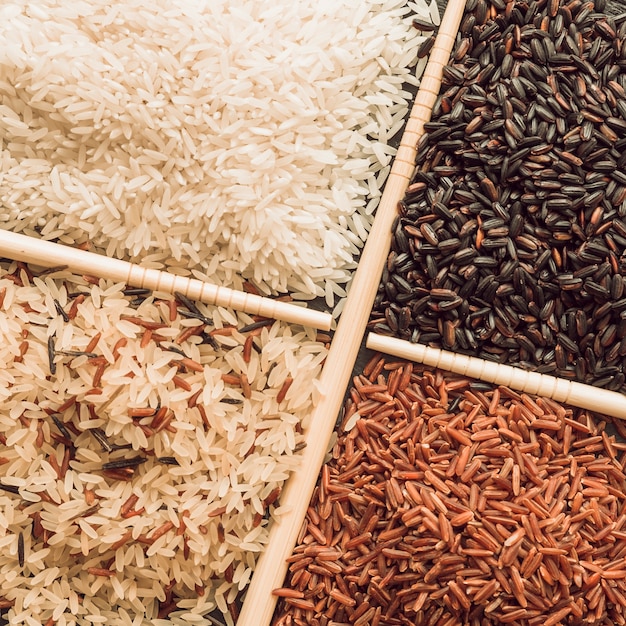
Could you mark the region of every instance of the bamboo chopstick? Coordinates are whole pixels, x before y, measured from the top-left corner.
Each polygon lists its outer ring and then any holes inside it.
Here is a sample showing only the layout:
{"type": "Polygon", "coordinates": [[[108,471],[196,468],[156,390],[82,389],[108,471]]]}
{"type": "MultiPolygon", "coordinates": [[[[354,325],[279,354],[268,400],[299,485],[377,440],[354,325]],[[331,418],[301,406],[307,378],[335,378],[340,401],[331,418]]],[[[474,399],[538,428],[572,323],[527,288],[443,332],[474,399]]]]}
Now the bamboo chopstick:
{"type": "Polygon", "coordinates": [[[288,511],[272,524],[266,551],[261,554],[236,626],[267,626],[270,622],[277,602],[271,591],[282,585],[287,571],[286,559],[292,554],[327,449],[366,327],[390,245],[392,224],[397,214],[397,207],[413,174],[417,142],[423,133],[423,126],[429,119],[439,91],[443,69],[449,59],[465,6],[465,0],[449,0],[399,148],[356,272],[320,379],[322,398],[313,413],[307,433],[307,445],[302,454],[300,466],[287,482],[279,502],[288,511]]]}
{"type": "Polygon", "coordinates": [[[514,390],[542,396],[577,407],[590,410],[626,420],[626,396],[619,393],[576,382],[489,361],[409,342],[401,339],[370,333],[365,344],[370,349],[484,381],[508,387],[514,390]]]}
{"type": "Polygon", "coordinates": [[[207,304],[228,307],[248,313],[323,330],[330,330],[332,316],[328,313],[314,310],[270,298],[209,284],[199,280],[170,274],[164,271],[142,267],[139,265],[55,243],[0,229],[0,255],[11,259],[48,267],[64,265],[74,272],[91,275],[125,283],[131,286],[163,291],[170,293],[179,292],[194,300],[207,304]]]}

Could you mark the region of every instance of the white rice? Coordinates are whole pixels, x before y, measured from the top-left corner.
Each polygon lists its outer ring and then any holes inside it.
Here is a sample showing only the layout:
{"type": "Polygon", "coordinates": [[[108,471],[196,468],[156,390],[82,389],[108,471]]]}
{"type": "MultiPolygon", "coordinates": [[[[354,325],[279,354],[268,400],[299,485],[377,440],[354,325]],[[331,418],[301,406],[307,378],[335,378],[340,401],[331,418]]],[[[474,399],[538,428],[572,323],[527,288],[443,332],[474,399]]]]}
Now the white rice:
{"type": "Polygon", "coordinates": [[[386,145],[406,117],[410,96],[404,85],[419,82],[410,71],[423,36],[411,26],[412,10],[427,20],[436,14],[436,4],[401,0],[128,0],[113,5],[107,0],[7,0],[0,7],[0,227],[70,243],[86,242],[110,256],[135,260],[157,267],[168,266],[183,274],[195,273],[225,286],[241,288],[243,278],[251,280],[264,292],[290,291],[304,298],[325,297],[329,306],[344,295],[357,255],[367,234],[394,151],[386,145]]]}
{"type": "MultiPolygon", "coordinates": [[[[179,624],[211,624],[206,615],[216,608],[225,611],[249,581],[257,558],[266,543],[270,520],[278,514],[279,500],[267,507],[262,503],[297,468],[301,433],[318,395],[316,381],[327,351],[312,332],[275,322],[259,331],[247,362],[243,346],[248,334],[215,335],[219,350],[204,342],[200,334],[180,342],[178,334],[199,321],[179,314],[171,321],[166,294],[153,294],[137,306],[121,292],[125,286],[102,281],[94,287],[82,278],[61,272],[32,280],[12,264],[13,279],[0,269],[0,484],[19,487],[19,495],[0,490],[0,598],[13,603],[6,616],[11,624],[44,624],[52,617],[58,626],[97,624],[128,625],[168,623],[157,620],[159,606],[166,598],[165,587],[171,583],[179,605],[168,618],[179,624]],[[170,430],[144,433],[138,423],[149,425],[155,417],[131,418],[130,409],[166,407],[174,413],[170,430]],[[147,458],[127,482],[103,473],[103,462],[137,456],[147,458]],[[57,416],[69,429],[75,449],[66,474],[57,475],[65,452],[62,433],[47,411],[57,411],[65,402],[68,407],[57,416]],[[58,351],[84,351],[96,333],[102,334],[93,352],[106,360],[98,393],[93,392],[96,367],[87,356],[67,356],[58,351]],[[110,444],[131,444],[133,449],[105,452],[91,431],[100,428],[110,444]],[[56,309],[54,298],[70,314],[77,291],[86,294],[73,319],[65,322],[56,309]],[[147,339],[145,329],[125,316],[164,324],[147,339]],[[54,333],[56,374],[49,374],[48,338],[54,333]],[[170,521],[173,527],[151,544],[140,541],[170,521]],[[249,377],[250,393],[246,398],[243,386],[223,379],[224,375],[249,377]],[[138,499],[131,509],[140,514],[123,517],[123,505],[133,493],[138,499]],[[18,567],[18,533],[25,538],[24,568],[18,567]],[[110,569],[111,578],[89,574],[89,567],[110,569]],[[277,397],[288,376],[294,380],[281,403],[277,397]],[[207,428],[198,407],[188,406],[194,394],[206,412],[207,428]],[[187,369],[178,367],[184,357],[174,350],[181,350],[193,363],[187,369]],[[128,531],[132,535],[122,547],[111,549],[128,531]],[[95,510],[81,518],[89,508],[89,491],[93,492],[95,510]],[[35,531],[35,518],[39,518],[47,536],[35,531]],[[174,457],[179,465],[164,464],[159,457],[174,457]],[[127,345],[114,349],[122,338],[127,345]]],[[[254,321],[249,316],[199,305],[218,329],[233,323],[239,328],[254,321]]]]}

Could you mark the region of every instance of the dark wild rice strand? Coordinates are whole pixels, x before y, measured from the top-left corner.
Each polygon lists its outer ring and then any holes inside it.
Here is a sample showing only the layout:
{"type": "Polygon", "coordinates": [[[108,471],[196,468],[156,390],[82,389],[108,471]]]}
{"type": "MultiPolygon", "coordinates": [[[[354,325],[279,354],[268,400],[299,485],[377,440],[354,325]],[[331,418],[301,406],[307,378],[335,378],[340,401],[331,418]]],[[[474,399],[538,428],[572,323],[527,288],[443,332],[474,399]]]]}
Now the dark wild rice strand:
{"type": "Polygon", "coordinates": [[[18,543],[17,547],[18,555],[18,563],[20,568],[23,568],[25,563],[25,557],[24,538],[23,533],[19,531],[18,536],[18,543]]]}

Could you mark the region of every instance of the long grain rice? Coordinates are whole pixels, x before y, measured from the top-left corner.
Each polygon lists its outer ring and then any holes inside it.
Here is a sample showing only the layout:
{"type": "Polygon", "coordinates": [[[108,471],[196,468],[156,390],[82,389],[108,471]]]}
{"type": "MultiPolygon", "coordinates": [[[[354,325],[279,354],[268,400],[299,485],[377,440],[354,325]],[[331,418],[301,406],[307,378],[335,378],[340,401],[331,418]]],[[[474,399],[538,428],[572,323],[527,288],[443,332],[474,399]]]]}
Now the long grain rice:
{"type": "Polygon", "coordinates": [[[401,361],[386,362],[381,355],[374,355],[349,391],[336,444],[319,477],[293,554],[288,558],[289,572],[283,587],[274,591],[279,598],[273,626],[347,625],[494,626],[504,624],[531,626],[566,624],[626,624],[626,531],[625,429],[623,422],[540,398],[401,361]],[[612,425],[621,435],[609,434],[612,425]]]}
{"type": "Polygon", "coordinates": [[[426,20],[432,12],[427,3],[401,0],[282,0],[270,3],[251,0],[132,0],[113,6],[106,0],[9,0],[0,9],[0,227],[74,244],[87,243],[110,256],[168,267],[237,288],[248,278],[263,292],[290,291],[303,297],[324,296],[330,306],[343,295],[370,224],[394,150],[386,145],[405,119],[411,95],[404,86],[418,83],[411,71],[423,35],[411,25],[413,11],[426,20]]]}
{"type": "Polygon", "coordinates": [[[280,488],[297,465],[302,433],[318,393],[315,382],[326,354],[325,344],[316,341],[314,332],[275,322],[256,329],[248,361],[241,358],[247,334],[238,331],[257,321],[246,315],[198,305],[202,314],[215,324],[177,343],[183,330],[199,321],[185,317],[186,307],[180,301],[175,319],[171,321],[167,294],[124,295],[124,285],[101,281],[97,286],[64,271],[36,278],[22,265],[0,269],[0,289],[5,295],[0,311],[0,541],[0,590],[10,624],[45,623],[52,618],[58,626],[97,624],[155,624],[160,616],[181,624],[211,623],[205,615],[218,607],[229,616],[234,599],[247,585],[259,553],[267,542],[268,523],[280,513],[280,488]],[[54,335],[54,375],[49,372],[47,339],[54,335]],[[251,394],[246,397],[239,381],[247,375],[251,394]],[[103,364],[99,383],[93,384],[99,364],[103,364]],[[89,347],[94,356],[74,356],[89,347]],[[73,301],[82,301],[71,315],[73,301]]]}

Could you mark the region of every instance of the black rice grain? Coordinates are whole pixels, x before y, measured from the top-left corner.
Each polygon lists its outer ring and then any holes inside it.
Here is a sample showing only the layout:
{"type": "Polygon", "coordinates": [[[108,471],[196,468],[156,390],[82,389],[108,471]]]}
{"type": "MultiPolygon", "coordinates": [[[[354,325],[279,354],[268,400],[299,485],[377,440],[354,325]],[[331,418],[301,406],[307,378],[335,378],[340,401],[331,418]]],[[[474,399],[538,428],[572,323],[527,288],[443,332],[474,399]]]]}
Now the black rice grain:
{"type": "Polygon", "coordinates": [[[432,116],[417,147],[417,167],[393,230],[392,254],[404,253],[401,263],[390,262],[377,294],[370,328],[410,340],[551,373],[562,377],[625,391],[626,358],[616,346],[626,339],[624,280],[626,272],[626,120],[626,21],[603,14],[601,3],[558,0],[513,0],[506,4],[478,0],[468,5],[432,116]],[[399,310],[412,312],[400,321],[399,310]]]}

